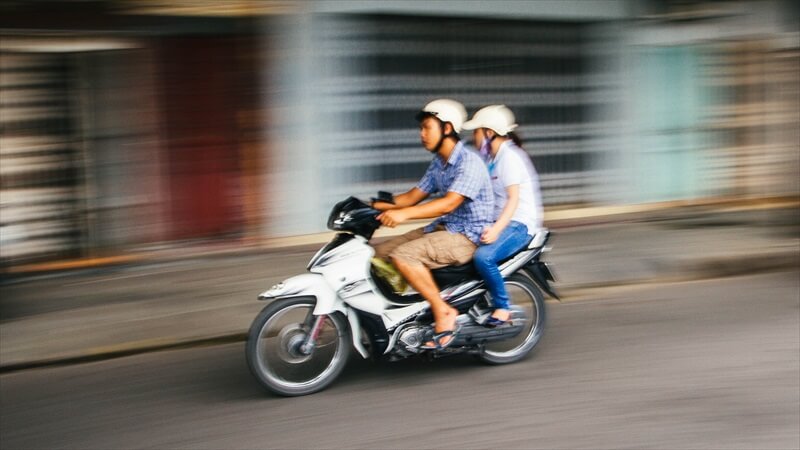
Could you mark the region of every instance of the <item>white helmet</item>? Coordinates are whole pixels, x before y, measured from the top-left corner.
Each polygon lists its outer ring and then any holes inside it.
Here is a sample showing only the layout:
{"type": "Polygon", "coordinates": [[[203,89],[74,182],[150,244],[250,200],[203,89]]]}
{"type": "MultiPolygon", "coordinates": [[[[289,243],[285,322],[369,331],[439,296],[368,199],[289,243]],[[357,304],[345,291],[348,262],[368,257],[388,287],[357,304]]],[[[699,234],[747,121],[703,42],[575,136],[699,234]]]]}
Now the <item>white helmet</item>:
{"type": "Polygon", "coordinates": [[[448,122],[452,124],[455,134],[460,132],[463,124],[467,117],[467,113],[465,107],[459,102],[449,99],[439,99],[429,102],[417,115],[417,120],[422,120],[426,115],[430,115],[434,116],[443,122],[448,122]]]}
{"type": "Polygon", "coordinates": [[[501,136],[505,136],[519,126],[515,122],[515,117],[511,110],[504,105],[490,105],[478,110],[474,115],[472,119],[463,124],[464,130],[472,130],[480,128],[486,128],[492,130],[501,136]]]}

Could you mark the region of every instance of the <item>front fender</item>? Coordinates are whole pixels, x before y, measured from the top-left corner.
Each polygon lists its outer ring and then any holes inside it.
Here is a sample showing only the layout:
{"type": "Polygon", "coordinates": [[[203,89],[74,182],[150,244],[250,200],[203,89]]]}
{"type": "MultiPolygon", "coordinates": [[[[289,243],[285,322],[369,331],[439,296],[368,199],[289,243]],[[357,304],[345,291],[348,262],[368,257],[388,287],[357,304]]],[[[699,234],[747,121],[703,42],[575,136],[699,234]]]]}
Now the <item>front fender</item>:
{"type": "Polygon", "coordinates": [[[316,298],[316,304],[313,313],[315,315],[329,314],[335,311],[340,311],[346,314],[344,303],[338,298],[333,290],[326,282],[322,275],[313,273],[308,273],[295,276],[285,280],[265,291],[258,296],[258,300],[269,300],[292,297],[305,296],[312,296],[316,298]]]}
{"type": "Polygon", "coordinates": [[[351,332],[352,341],[354,346],[363,358],[368,358],[369,354],[360,341],[360,326],[357,314],[353,311],[348,311],[343,301],[338,298],[326,282],[323,276],[319,274],[310,273],[292,277],[276,285],[259,295],[258,299],[267,301],[304,296],[312,296],[316,298],[316,303],[313,314],[318,315],[329,314],[335,311],[341,312],[347,316],[351,332]]]}

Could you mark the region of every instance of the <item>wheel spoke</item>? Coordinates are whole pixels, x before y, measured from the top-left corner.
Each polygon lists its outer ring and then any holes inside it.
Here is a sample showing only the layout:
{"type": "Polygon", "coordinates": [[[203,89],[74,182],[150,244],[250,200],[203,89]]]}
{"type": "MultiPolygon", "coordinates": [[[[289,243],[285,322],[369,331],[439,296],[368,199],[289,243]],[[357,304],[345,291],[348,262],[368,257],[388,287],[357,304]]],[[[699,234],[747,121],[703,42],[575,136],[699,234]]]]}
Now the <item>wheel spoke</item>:
{"type": "Polygon", "coordinates": [[[330,382],[338,373],[344,365],[349,348],[345,331],[346,321],[334,316],[326,316],[322,321],[316,344],[310,352],[304,351],[303,345],[307,340],[310,329],[316,318],[313,314],[314,302],[295,299],[268,306],[257,319],[258,323],[253,326],[248,343],[248,361],[251,368],[265,387],[284,395],[302,395],[319,389],[330,382]]]}

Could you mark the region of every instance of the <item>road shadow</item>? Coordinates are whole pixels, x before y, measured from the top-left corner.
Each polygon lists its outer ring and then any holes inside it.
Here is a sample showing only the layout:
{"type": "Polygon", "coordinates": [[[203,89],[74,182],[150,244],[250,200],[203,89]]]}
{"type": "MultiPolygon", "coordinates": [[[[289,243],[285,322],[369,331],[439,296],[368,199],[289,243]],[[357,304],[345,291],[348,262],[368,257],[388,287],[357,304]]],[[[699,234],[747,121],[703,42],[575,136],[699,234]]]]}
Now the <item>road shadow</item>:
{"type": "MultiPolygon", "coordinates": [[[[457,355],[434,359],[415,357],[394,362],[366,360],[354,352],[349,359],[346,367],[334,383],[325,390],[334,392],[379,389],[387,385],[412,387],[417,384],[455,376],[469,376],[473,372],[492,368],[469,355],[457,355]]],[[[230,344],[216,347],[209,352],[204,377],[196,378],[198,399],[212,403],[236,400],[259,401],[285,399],[264,389],[250,372],[245,359],[244,344],[230,344]]],[[[194,367],[194,363],[185,368],[186,376],[201,369],[194,367]]]]}

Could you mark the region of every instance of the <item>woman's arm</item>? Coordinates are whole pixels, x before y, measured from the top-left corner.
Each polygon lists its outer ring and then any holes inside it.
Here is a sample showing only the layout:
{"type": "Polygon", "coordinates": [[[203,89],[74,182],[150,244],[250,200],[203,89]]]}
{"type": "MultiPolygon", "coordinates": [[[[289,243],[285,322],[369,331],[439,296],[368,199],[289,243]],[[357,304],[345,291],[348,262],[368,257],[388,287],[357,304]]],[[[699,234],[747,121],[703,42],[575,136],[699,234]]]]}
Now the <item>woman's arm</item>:
{"type": "Polygon", "coordinates": [[[519,184],[514,184],[506,187],[506,191],[508,195],[508,200],[496,222],[482,233],[481,240],[482,243],[489,244],[493,242],[498,238],[500,234],[510,222],[517,208],[519,201],[519,184]]]}

